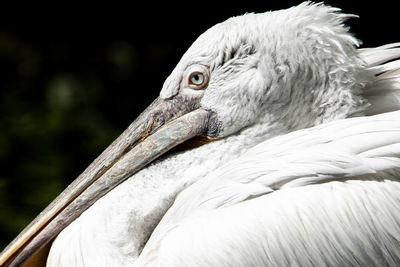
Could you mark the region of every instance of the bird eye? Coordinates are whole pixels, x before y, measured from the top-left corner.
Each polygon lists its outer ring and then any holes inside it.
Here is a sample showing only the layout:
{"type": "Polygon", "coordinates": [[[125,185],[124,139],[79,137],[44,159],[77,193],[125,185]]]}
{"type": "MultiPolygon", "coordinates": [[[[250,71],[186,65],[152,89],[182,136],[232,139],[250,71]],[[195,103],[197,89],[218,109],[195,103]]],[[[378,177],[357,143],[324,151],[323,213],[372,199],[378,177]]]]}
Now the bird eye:
{"type": "Polygon", "coordinates": [[[204,82],[204,75],[202,73],[198,72],[195,72],[190,74],[189,83],[195,85],[200,86],[198,85],[202,85],[204,82]]]}
{"type": "Polygon", "coordinates": [[[196,65],[191,67],[187,70],[189,74],[187,77],[187,86],[193,89],[204,89],[208,84],[209,78],[209,74],[208,70],[205,66],[201,65],[196,65]]]}

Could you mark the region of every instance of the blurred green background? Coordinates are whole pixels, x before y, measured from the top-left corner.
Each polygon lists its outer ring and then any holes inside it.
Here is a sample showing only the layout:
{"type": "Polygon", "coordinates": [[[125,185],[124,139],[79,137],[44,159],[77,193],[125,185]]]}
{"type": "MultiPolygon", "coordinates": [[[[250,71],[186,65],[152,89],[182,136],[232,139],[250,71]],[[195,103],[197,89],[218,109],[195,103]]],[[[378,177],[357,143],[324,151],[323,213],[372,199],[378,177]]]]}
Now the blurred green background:
{"type": "MultiPolygon", "coordinates": [[[[303,1],[280,1],[274,4],[266,1],[261,4],[245,3],[240,6],[229,2],[216,7],[211,3],[199,2],[195,5],[177,7],[141,5],[135,8],[128,6],[94,6],[86,11],[74,6],[47,7],[42,9],[21,8],[9,10],[3,8],[0,20],[0,236],[0,250],[6,245],[108,145],[157,95],[165,79],[195,38],[211,26],[232,16],[250,12],[260,12],[289,7],[303,1]]],[[[360,15],[360,19],[353,19],[349,23],[357,37],[364,41],[364,46],[374,46],[400,40],[398,32],[395,2],[375,2],[325,1],[329,4],[340,7],[346,12],[360,15]]]]}

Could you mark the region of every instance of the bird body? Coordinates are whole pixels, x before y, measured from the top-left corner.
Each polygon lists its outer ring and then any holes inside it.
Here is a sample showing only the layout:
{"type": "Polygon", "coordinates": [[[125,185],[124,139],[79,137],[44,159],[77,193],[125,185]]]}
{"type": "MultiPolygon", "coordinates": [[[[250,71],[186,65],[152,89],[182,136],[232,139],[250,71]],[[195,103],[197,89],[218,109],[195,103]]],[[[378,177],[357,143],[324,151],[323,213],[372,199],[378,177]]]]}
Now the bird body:
{"type": "MultiPolygon", "coordinates": [[[[210,139],[207,143],[191,149],[179,150],[164,155],[128,178],[100,198],[62,231],[53,243],[46,263],[50,266],[400,266],[400,122],[400,47],[396,44],[373,48],[356,49],[359,43],[342,23],[352,15],[342,14],[335,8],[307,2],[289,9],[259,14],[249,14],[232,18],[209,29],[194,42],[165,82],[156,103],[172,105],[181,103],[176,110],[182,118],[200,109],[208,118],[200,122],[188,117],[191,123],[205,124],[202,134],[210,139]]],[[[161,120],[156,110],[149,124],[144,124],[145,134],[140,136],[140,141],[157,134],[159,124],[167,127],[175,122],[175,117],[161,120]]],[[[120,157],[123,161],[130,152],[120,157]]]]}
{"type": "Polygon", "coordinates": [[[138,266],[184,266],[188,264],[195,266],[347,266],[381,266],[386,264],[397,266],[400,262],[399,240],[400,236],[399,177],[400,111],[380,115],[342,120],[276,137],[251,148],[243,155],[220,168],[181,192],[156,228],[139,258],[138,266]]]}

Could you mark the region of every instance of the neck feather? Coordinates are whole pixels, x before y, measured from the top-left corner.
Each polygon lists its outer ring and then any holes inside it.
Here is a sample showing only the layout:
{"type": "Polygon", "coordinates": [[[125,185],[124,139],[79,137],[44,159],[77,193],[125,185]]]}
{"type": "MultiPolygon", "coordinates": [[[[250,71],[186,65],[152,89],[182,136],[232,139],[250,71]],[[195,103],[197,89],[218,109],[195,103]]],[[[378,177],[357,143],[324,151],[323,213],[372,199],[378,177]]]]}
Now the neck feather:
{"type": "Polygon", "coordinates": [[[99,266],[106,265],[122,265],[133,264],[155,227],[172,204],[177,194],[185,188],[227,162],[237,157],[261,141],[288,131],[278,124],[267,125],[263,124],[258,124],[244,130],[239,134],[227,137],[190,150],[180,152],[163,157],[131,177],[99,200],[68,227],[62,231],[53,244],[51,250],[48,263],[59,266],[72,263],[79,265],[92,264],[94,259],[99,266]]]}

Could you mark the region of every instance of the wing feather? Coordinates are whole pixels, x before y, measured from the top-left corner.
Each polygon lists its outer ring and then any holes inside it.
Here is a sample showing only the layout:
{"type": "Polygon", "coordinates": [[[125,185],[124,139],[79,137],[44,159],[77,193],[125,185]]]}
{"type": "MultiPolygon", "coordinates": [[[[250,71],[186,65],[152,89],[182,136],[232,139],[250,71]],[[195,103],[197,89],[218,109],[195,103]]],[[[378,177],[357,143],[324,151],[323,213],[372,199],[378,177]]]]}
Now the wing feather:
{"type": "MultiPolygon", "coordinates": [[[[230,203],[229,199],[237,199],[230,195],[242,194],[241,200],[246,199],[245,195],[251,195],[252,190],[244,185],[254,183],[258,195],[262,192],[269,193],[273,190],[278,190],[282,187],[305,186],[304,180],[308,183],[320,183],[324,181],[341,180],[364,175],[362,179],[367,175],[394,168],[400,167],[400,111],[368,117],[364,117],[341,120],[315,127],[290,133],[264,142],[251,149],[241,157],[228,163],[182,192],[178,197],[172,209],[176,206],[183,205],[179,209],[179,215],[174,213],[173,218],[179,218],[187,212],[192,212],[203,208],[216,208],[230,203]]],[[[232,205],[238,203],[233,200],[232,205]]]]}
{"type": "Polygon", "coordinates": [[[358,52],[360,57],[366,64],[366,66],[375,78],[364,89],[363,95],[369,101],[370,105],[366,112],[366,115],[373,115],[398,110],[400,109],[400,43],[396,43],[374,48],[359,49],[358,52]]]}
{"type": "Polygon", "coordinates": [[[400,50],[400,43],[394,43],[382,46],[381,46],[374,48],[368,48],[360,49],[358,50],[359,56],[369,65],[367,66],[373,67],[389,61],[392,60],[397,59],[399,58],[400,50]]]}
{"type": "Polygon", "coordinates": [[[384,263],[400,264],[400,198],[398,193],[400,189],[400,111],[373,116],[348,119],[290,133],[261,143],[236,160],[229,163],[181,192],[154,232],[142,253],[137,263],[161,262],[171,262],[173,267],[187,262],[189,256],[198,260],[197,266],[208,265],[206,253],[221,261],[212,264],[221,264],[229,259],[236,266],[253,266],[269,264],[274,266],[290,266],[301,262],[305,265],[355,265],[359,263],[379,266],[384,263]],[[240,240],[244,245],[237,244],[240,240]],[[332,215],[339,214],[337,218],[332,215]]]}

